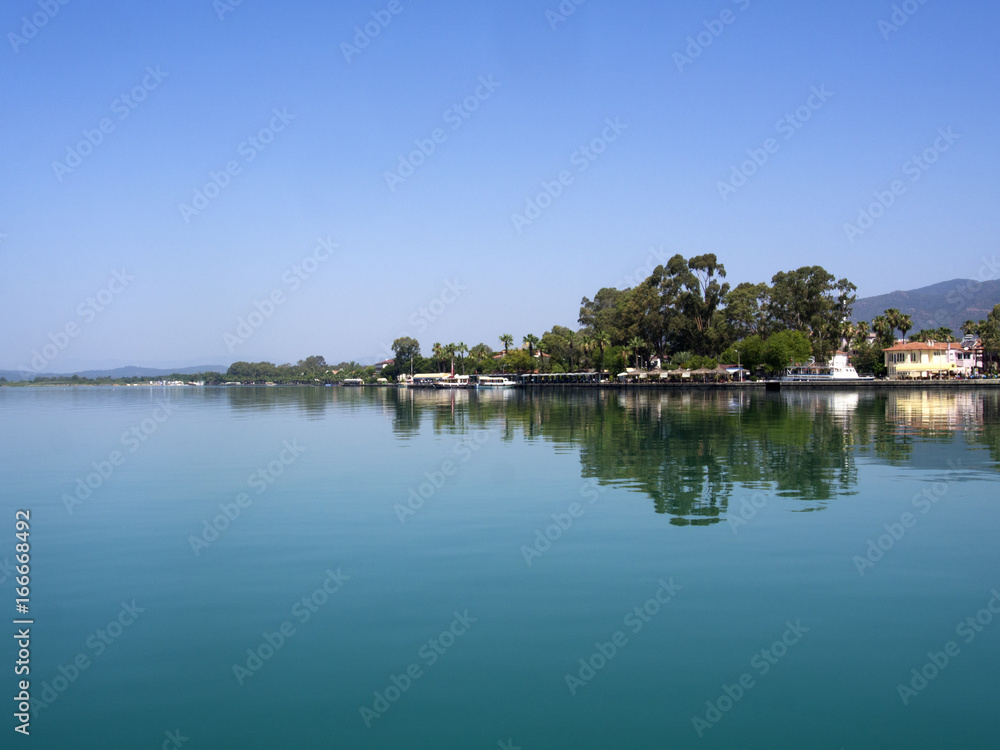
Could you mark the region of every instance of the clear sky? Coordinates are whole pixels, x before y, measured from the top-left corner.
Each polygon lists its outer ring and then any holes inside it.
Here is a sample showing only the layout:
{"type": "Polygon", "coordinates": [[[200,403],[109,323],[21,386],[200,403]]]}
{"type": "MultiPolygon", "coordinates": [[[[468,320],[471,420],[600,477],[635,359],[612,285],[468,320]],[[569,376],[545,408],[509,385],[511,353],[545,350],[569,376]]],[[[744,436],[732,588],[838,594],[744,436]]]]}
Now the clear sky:
{"type": "Polygon", "coordinates": [[[310,2],[11,0],[0,13],[0,86],[4,96],[0,129],[0,369],[18,369],[40,353],[49,372],[124,365],[181,366],[251,360],[285,362],[320,353],[330,361],[381,359],[393,338],[412,334],[428,354],[433,341],[498,344],[501,333],[540,335],[554,324],[575,327],[581,297],[623,282],[673,254],[717,253],[732,282],[769,280],[776,271],[817,264],[856,283],[862,297],[976,274],[997,253],[1000,134],[996,3],[983,1],[831,2],[740,0],[659,3],[616,0],[465,3],[425,0],[310,2]]]}

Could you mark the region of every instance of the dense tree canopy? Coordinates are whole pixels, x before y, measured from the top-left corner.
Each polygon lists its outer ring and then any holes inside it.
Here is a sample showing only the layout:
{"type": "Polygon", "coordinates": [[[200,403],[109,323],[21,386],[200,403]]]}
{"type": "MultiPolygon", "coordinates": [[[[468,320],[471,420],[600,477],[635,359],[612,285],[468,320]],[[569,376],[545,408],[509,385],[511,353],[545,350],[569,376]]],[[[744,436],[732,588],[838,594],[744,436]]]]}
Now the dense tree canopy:
{"type": "MultiPolygon", "coordinates": [[[[771,282],[743,282],[732,288],[726,280],[726,268],[711,252],[688,259],[677,253],[628,289],[600,288],[592,299],[581,298],[577,331],[557,324],[539,336],[527,332],[519,338],[510,333],[493,334],[503,350],[500,356],[489,345],[434,342],[428,358],[422,357],[420,342],[407,335],[393,340],[394,364],[377,373],[373,367],[349,361],[330,366],[322,355],[308,356],[294,364],[235,362],[225,374],[205,373],[195,378],[208,384],[223,383],[333,384],[348,378],[393,378],[405,373],[460,371],[465,374],[527,371],[560,372],[598,369],[616,374],[628,367],[712,367],[717,362],[740,364],[752,373],[778,373],[791,364],[814,359],[823,363],[839,348],[851,349],[855,366],[861,374],[884,375],[884,349],[894,344],[897,330],[904,338],[913,325],[910,316],[893,307],[869,321],[850,322],[857,287],[845,278],[838,279],[821,266],[806,266],[772,275],[771,282]]],[[[997,304],[985,320],[964,322],[962,333],[980,336],[986,352],[986,370],[995,370],[1000,357],[1000,308],[997,304]]],[[[951,329],[922,330],[911,336],[913,341],[955,341],[951,329]]]]}
{"type": "Polygon", "coordinates": [[[981,337],[986,356],[994,369],[1000,354],[1000,304],[996,304],[988,315],[985,321],[981,321],[978,326],[979,333],[981,337]]]}
{"type": "Polygon", "coordinates": [[[807,266],[773,275],[771,284],[744,282],[733,288],[725,281],[726,269],[713,253],[687,258],[677,254],[653,270],[650,276],[629,290],[602,288],[593,299],[583,298],[578,319],[584,334],[601,343],[599,350],[603,359],[610,351],[634,356],[637,350],[666,359],[679,352],[715,357],[724,353],[746,359],[751,368],[766,364],[763,353],[766,342],[780,331],[799,331],[810,345],[810,352],[803,357],[800,339],[795,339],[796,346],[789,347],[789,339],[778,339],[772,346],[772,364],[782,360],[782,352],[801,360],[812,356],[821,361],[842,345],[850,345],[850,337],[857,332],[849,324],[857,287],[845,278],[838,279],[820,266],[807,266]]]}
{"type": "MultiPolygon", "coordinates": [[[[740,364],[753,374],[778,373],[790,365],[814,360],[824,362],[839,348],[852,349],[853,362],[861,374],[884,375],[884,349],[894,344],[897,330],[904,338],[913,325],[910,316],[892,307],[869,322],[850,323],[857,287],[817,265],[776,272],[769,282],[745,282],[730,287],[725,267],[712,252],[688,258],[677,253],[629,289],[600,288],[593,298],[582,297],[576,330],[555,324],[541,335],[493,333],[503,352],[498,356],[489,345],[434,342],[428,359],[421,356],[420,342],[410,337],[397,338],[392,344],[396,364],[383,370],[382,377],[393,378],[405,372],[446,372],[453,368],[464,373],[561,372],[598,369],[616,373],[628,367],[712,367],[717,362],[740,364]]],[[[376,377],[374,370],[351,362],[331,367],[317,354],[292,365],[237,362],[224,377],[242,382],[334,382],[345,377],[376,377]]],[[[1000,304],[982,322],[967,321],[962,330],[981,335],[989,357],[1000,358],[1000,304]]],[[[936,329],[917,332],[911,340],[954,341],[951,330],[936,329]]]]}
{"type": "Polygon", "coordinates": [[[420,343],[415,339],[407,336],[395,339],[392,344],[392,348],[394,355],[394,362],[397,368],[404,372],[409,371],[415,359],[420,358],[420,343]]]}
{"type": "Polygon", "coordinates": [[[925,342],[929,341],[944,342],[954,342],[958,341],[951,329],[944,327],[940,327],[935,329],[922,329],[908,338],[914,342],[925,342]]]}

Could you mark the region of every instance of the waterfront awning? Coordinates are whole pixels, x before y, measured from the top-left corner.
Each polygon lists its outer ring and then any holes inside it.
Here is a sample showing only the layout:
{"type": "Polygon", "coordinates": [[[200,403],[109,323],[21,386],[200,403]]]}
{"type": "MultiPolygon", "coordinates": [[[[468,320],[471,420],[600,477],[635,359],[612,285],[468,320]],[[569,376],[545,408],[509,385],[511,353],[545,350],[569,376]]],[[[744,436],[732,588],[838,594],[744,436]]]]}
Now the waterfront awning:
{"type": "Polygon", "coordinates": [[[956,363],[950,362],[945,363],[904,363],[898,364],[895,368],[896,372],[938,372],[956,370],[957,366],[956,363]]]}

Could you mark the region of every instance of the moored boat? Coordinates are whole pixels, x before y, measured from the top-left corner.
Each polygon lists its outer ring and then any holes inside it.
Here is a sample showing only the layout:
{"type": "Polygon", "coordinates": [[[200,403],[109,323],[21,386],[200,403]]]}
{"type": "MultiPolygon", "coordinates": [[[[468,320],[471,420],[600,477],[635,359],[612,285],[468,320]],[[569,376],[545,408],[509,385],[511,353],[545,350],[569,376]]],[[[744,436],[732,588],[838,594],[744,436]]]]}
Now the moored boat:
{"type": "Polygon", "coordinates": [[[470,387],[470,380],[468,375],[455,375],[453,374],[434,382],[433,387],[437,389],[465,389],[470,387]]]}
{"type": "Polygon", "coordinates": [[[852,365],[828,364],[821,365],[811,364],[788,367],[780,380],[784,382],[809,381],[814,382],[847,381],[873,380],[873,376],[861,377],[852,365]]]}
{"type": "Polygon", "coordinates": [[[518,383],[502,376],[479,376],[477,384],[477,388],[483,389],[504,388],[509,388],[514,387],[518,383]]]}

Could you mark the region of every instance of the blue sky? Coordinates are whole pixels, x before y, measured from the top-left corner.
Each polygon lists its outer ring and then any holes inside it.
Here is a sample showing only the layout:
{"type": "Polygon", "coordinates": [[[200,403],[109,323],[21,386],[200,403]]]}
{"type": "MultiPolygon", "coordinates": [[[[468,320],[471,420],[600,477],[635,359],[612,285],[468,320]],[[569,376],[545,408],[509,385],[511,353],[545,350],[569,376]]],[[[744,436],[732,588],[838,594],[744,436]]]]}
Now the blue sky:
{"type": "Polygon", "coordinates": [[[862,297],[976,274],[997,251],[998,67],[995,39],[1000,9],[988,2],[794,2],[790,0],[659,3],[629,1],[454,3],[425,0],[266,3],[262,0],[129,3],[13,0],[0,13],[0,77],[5,105],[0,124],[0,285],[0,369],[17,369],[41,354],[47,372],[122,365],[177,366],[264,359],[280,363],[319,353],[332,360],[381,358],[394,337],[413,334],[427,353],[434,341],[498,344],[500,333],[539,335],[555,324],[575,326],[580,299],[658,262],[657,255],[717,253],[732,282],[769,280],[775,272],[816,263],[855,282],[862,297]],[[877,194],[890,205],[858,224],[877,194]],[[378,36],[355,37],[367,24],[378,36]]]}

